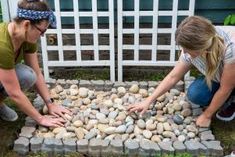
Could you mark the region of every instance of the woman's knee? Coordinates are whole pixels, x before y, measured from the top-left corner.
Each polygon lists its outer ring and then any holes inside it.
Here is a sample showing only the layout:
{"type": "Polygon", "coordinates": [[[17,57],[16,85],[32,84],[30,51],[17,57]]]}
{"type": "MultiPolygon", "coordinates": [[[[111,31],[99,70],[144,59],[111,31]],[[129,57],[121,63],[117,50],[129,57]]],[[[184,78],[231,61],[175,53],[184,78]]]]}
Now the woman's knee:
{"type": "Polygon", "coordinates": [[[202,106],[208,106],[211,101],[215,93],[218,89],[219,87],[219,83],[213,82],[212,83],[212,89],[209,88],[205,81],[204,77],[203,77],[196,79],[189,87],[189,88],[187,92],[187,96],[188,100],[195,104],[202,106]]]}
{"type": "Polygon", "coordinates": [[[36,75],[36,74],[32,68],[26,65],[22,64],[17,64],[15,69],[16,71],[17,77],[20,84],[22,90],[27,90],[32,87],[35,83],[37,78],[36,75]]]}
{"type": "Polygon", "coordinates": [[[189,87],[189,88],[187,92],[187,98],[191,103],[196,104],[202,106],[206,106],[208,105],[210,101],[209,102],[208,98],[202,98],[204,97],[203,92],[198,90],[198,89],[193,86],[189,87]]]}

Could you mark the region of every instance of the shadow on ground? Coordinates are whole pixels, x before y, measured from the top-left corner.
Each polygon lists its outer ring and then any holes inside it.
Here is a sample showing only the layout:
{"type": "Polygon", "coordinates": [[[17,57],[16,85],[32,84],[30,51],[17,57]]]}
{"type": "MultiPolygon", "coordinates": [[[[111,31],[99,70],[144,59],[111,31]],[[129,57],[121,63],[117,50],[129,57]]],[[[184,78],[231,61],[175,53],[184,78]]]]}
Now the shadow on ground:
{"type": "Polygon", "coordinates": [[[219,120],[215,118],[214,118],[212,122],[211,128],[213,133],[215,136],[217,140],[221,141],[222,147],[224,148],[224,152],[226,155],[230,154],[232,150],[235,150],[235,120],[234,120],[230,122],[224,122],[219,120]]]}
{"type": "Polygon", "coordinates": [[[12,151],[13,147],[13,143],[14,141],[17,137],[21,128],[24,124],[24,120],[25,116],[22,112],[18,111],[17,112],[19,116],[19,119],[17,121],[13,122],[8,122],[1,120],[0,121],[0,126],[1,124],[0,131],[0,157],[16,157],[17,155],[12,151]]]}

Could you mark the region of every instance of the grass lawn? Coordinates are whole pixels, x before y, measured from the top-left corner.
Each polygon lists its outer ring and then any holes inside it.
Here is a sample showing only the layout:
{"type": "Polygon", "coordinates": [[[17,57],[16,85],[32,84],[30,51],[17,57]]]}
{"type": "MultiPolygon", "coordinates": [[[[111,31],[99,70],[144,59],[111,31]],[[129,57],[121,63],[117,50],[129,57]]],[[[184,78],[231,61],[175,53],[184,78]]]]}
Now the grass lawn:
{"type": "Polygon", "coordinates": [[[235,150],[235,120],[234,120],[230,122],[225,122],[218,120],[215,118],[214,118],[211,125],[212,131],[215,136],[217,140],[221,141],[222,145],[223,148],[226,155],[231,153],[232,150],[235,150]]]}

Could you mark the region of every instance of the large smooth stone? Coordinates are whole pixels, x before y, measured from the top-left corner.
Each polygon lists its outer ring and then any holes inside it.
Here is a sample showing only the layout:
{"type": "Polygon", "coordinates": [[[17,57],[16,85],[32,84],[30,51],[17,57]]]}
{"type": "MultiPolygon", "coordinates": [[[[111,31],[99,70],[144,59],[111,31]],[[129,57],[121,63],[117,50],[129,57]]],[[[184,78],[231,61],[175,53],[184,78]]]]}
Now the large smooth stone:
{"type": "Polygon", "coordinates": [[[183,124],[183,120],[184,120],[182,116],[178,114],[177,114],[173,116],[173,120],[176,124],[181,125],[179,124],[183,124]]]}

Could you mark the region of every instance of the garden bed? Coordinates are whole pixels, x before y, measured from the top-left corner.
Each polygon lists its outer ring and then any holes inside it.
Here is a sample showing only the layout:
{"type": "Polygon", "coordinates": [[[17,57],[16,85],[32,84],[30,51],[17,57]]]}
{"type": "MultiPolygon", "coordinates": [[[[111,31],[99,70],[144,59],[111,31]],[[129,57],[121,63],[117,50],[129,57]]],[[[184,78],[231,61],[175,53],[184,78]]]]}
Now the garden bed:
{"type": "MultiPolygon", "coordinates": [[[[109,156],[111,152],[114,155],[140,156],[173,155],[185,152],[194,156],[204,155],[205,156],[223,156],[223,151],[220,142],[216,140],[212,132],[209,128],[198,128],[195,124],[195,118],[203,111],[200,107],[195,105],[191,105],[185,98],[183,82],[179,82],[176,86],[150,106],[149,110],[144,116],[140,117],[139,114],[127,114],[126,107],[130,104],[137,103],[143,100],[150,94],[159,83],[154,81],[144,82],[137,82],[137,81],[118,83],[113,83],[109,81],[63,80],[51,80],[50,84],[52,97],[56,99],[57,104],[69,107],[73,112],[73,116],[65,115],[67,122],[64,127],[58,128],[47,128],[37,125],[31,118],[27,117],[25,125],[21,130],[19,137],[15,142],[14,146],[14,150],[23,156],[29,152],[46,152],[51,155],[54,154],[62,154],[70,152],[78,152],[95,156],[109,156]]],[[[34,101],[34,104],[38,110],[43,110],[46,114],[46,109],[41,98],[37,97],[34,101]]],[[[189,84],[190,80],[184,83],[189,84]]]]}

